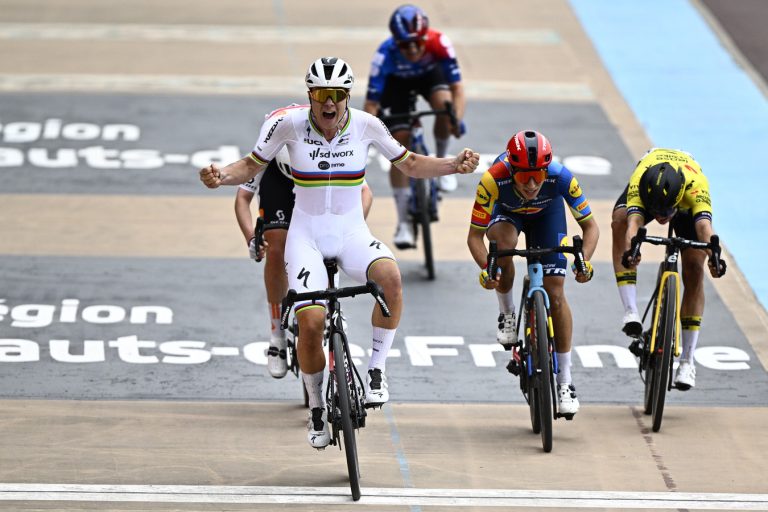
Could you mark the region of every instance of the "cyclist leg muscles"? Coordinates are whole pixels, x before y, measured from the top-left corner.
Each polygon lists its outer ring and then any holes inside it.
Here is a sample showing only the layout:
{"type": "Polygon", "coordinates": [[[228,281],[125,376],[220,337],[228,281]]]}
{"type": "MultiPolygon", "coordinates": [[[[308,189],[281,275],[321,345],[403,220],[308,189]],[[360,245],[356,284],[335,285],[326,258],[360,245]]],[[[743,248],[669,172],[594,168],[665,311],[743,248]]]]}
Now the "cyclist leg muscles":
{"type": "Polygon", "coordinates": [[[615,204],[612,214],[611,228],[612,236],[612,261],[615,274],[616,273],[628,270],[621,263],[622,256],[625,251],[629,249],[626,245],[627,217],[626,199],[628,185],[615,204]]]}
{"type": "Polygon", "coordinates": [[[365,224],[360,224],[346,234],[344,244],[339,259],[339,265],[348,276],[359,283],[363,283],[370,279],[376,282],[384,291],[385,299],[390,310],[391,317],[387,318],[382,315],[378,305],[374,305],[372,320],[374,326],[389,329],[395,329],[399,323],[402,310],[402,285],[399,269],[391,250],[382,242],[372,235],[365,224]]]}
{"type": "MultiPolygon", "coordinates": [[[[323,261],[323,256],[306,233],[307,228],[295,222],[288,234],[285,253],[289,287],[300,292],[312,291],[325,289],[328,285],[327,273],[323,261]]],[[[325,359],[322,346],[325,316],[325,305],[321,300],[316,303],[301,303],[295,305],[296,317],[299,323],[300,340],[297,349],[300,366],[305,373],[313,373],[321,371],[325,366],[325,359]]]]}
{"type": "MultiPolygon", "coordinates": [[[[430,104],[432,109],[436,110],[445,109],[445,101],[452,101],[452,95],[448,83],[443,74],[442,67],[437,65],[428,73],[422,76],[421,81],[421,93],[430,104]]],[[[450,118],[446,115],[440,115],[435,119],[434,128],[434,135],[437,141],[443,140],[447,140],[451,133],[450,118]]],[[[438,148],[437,156],[442,157],[441,151],[438,148]]]]}
{"type": "MultiPolygon", "coordinates": [[[[493,240],[497,242],[497,246],[499,250],[503,250],[516,249],[522,222],[519,216],[505,215],[497,215],[492,219],[486,234],[489,240],[493,240]]],[[[500,283],[497,289],[498,293],[508,293],[512,288],[515,275],[515,270],[513,258],[499,258],[498,265],[501,270],[501,274],[500,283]]]]}
{"type": "MultiPolygon", "coordinates": [[[[688,248],[683,250],[681,256],[681,272],[684,289],[682,298],[681,311],[681,317],[699,316],[703,314],[705,300],[704,291],[704,268],[706,260],[706,254],[704,250],[688,248]]],[[[690,213],[682,211],[676,214],[672,222],[674,231],[677,236],[693,240],[697,240],[693,219],[690,213]]]]}
{"type": "Polygon", "coordinates": [[[271,168],[266,171],[259,188],[259,203],[260,215],[264,218],[265,224],[264,238],[268,245],[267,249],[264,276],[268,300],[272,304],[279,304],[287,291],[287,280],[284,256],[286,239],[294,205],[293,182],[276,169],[271,168]]]}

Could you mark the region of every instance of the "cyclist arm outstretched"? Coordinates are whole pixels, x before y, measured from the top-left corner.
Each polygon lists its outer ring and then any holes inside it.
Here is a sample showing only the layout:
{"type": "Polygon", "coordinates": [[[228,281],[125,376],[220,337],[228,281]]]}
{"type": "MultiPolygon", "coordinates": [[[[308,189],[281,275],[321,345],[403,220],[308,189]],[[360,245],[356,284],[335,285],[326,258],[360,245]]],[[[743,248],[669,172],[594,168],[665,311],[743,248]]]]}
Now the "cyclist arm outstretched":
{"type": "Polygon", "coordinates": [[[464,148],[456,157],[450,158],[439,158],[417,154],[412,152],[403,160],[395,164],[398,169],[408,176],[416,178],[427,178],[440,176],[457,173],[462,174],[468,174],[473,172],[477,167],[479,163],[479,154],[470,149],[464,148]]]}

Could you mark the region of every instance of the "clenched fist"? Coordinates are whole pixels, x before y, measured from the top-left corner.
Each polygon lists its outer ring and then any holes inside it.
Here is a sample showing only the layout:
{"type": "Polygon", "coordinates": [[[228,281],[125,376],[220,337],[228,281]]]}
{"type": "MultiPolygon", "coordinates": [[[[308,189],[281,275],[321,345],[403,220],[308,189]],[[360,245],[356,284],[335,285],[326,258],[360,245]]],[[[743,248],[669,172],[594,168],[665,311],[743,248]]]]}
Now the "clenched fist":
{"type": "Polygon", "coordinates": [[[211,163],[211,164],[203,168],[199,171],[200,179],[206,187],[213,189],[218,188],[221,184],[222,179],[222,175],[219,168],[215,163],[211,163]]]}
{"type": "Polygon", "coordinates": [[[467,148],[458,154],[455,160],[456,164],[456,172],[460,174],[468,174],[473,172],[479,166],[479,154],[467,148]]]}

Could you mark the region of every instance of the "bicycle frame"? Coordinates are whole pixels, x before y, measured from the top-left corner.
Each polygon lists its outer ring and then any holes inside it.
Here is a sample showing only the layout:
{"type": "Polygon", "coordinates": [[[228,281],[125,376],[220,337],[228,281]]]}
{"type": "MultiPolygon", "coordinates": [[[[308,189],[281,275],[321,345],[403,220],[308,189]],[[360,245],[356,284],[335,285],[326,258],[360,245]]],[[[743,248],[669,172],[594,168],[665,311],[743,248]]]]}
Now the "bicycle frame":
{"type": "MultiPolygon", "coordinates": [[[[577,268],[583,273],[587,273],[582,251],[583,241],[578,235],[573,237],[573,247],[562,246],[553,248],[539,248],[498,250],[496,240],[490,241],[487,267],[489,275],[496,276],[498,258],[508,256],[521,256],[526,258],[528,273],[524,281],[520,315],[516,329],[520,354],[524,359],[524,373],[520,373],[520,387],[529,405],[533,433],[540,433],[544,452],[552,451],[552,420],[563,416],[568,420],[573,419],[573,414],[561,414],[558,410],[558,402],[555,388],[556,376],[559,372],[549,298],[544,286],[542,256],[551,253],[570,253],[575,256],[577,268]],[[524,337],[520,337],[520,322],[524,324],[524,337]],[[546,331],[546,347],[543,339],[544,335],[542,331],[546,331]],[[546,325],[540,322],[546,314],[546,325]],[[530,342],[535,339],[535,346],[530,342]]],[[[513,374],[514,350],[513,357],[507,368],[513,374]]]]}
{"type": "Polygon", "coordinates": [[[355,431],[365,426],[366,408],[363,392],[363,382],[353,362],[341,315],[340,298],[351,297],[361,294],[371,294],[376,300],[384,316],[391,316],[381,289],[374,281],[370,280],[363,286],[336,288],[334,284],[334,278],[337,272],[337,263],[335,259],[324,259],[329,285],[326,290],[308,292],[299,294],[291,288],[283,300],[281,318],[282,326],[286,328],[293,303],[301,301],[327,301],[327,314],[330,322],[328,339],[329,343],[328,358],[329,377],[326,389],[326,407],[332,431],[331,444],[341,447],[340,439],[344,438],[346,460],[353,500],[358,501],[361,495],[359,482],[360,476],[355,431]],[[343,368],[343,372],[338,372],[339,368],[343,368]]]}
{"type": "Polygon", "coordinates": [[[622,265],[626,268],[639,257],[641,244],[645,242],[665,246],[665,257],[659,268],[655,290],[643,316],[643,324],[652,305],[654,309],[650,333],[647,331],[630,345],[630,350],[641,359],[638,368],[645,385],[644,398],[644,413],[652,415],[652,430],[657,433],[661,427],[667,391],[673,388],[672,370],[674,358],[681,356],[680,287],[680,276],[678,267],[681,251],[686,248],[709,249],[716,269],[720,267],[720,253],[719,238],[713,234],[710,243],[700,242],[672,236],[671,224],[666,238],[647,236],[646,227],[641,227],[631,241],[630,250],[622,256],[622,265]],[[670,287],[674,288],[674,297],[672,297],[670,287]]]}
{"type": "MultiPolygon", "coordinates": [[[[661,313],[662,301],[656,300],[662,286],[667,282],[667,278],[671,277],[676,282],[675,297],[675,335],[673,340],[675,357],[679,357],[681,350],[681,345],[680,340],[681,334],[680,311],[680,276],[677,264],[678,256],[678,251],[671,246],[667,246],[665,258],[664,262],[660,268],[657,277],[658,285],[648,305],[655,304],[653,318],[650,345],[649,349],[651,353],[656,349],[657,329],[659,325],[659,318],[661,313]]],[[[643,317],[643,323],[648,310],[646,308],[646,313],[643,317]]]]}
{"type": "MultiPolygon", "coordinates": [[[[526,296],[526,303],[525,312],[530,311],[532,305],[531,302],[535,292],[539,291],[543,294],[547,315],[547,329],[548,341],[550,345],[550,354],[555,353],[554,346],[554,333],[550,307],[550,301],[543,284],[543,267],[540,261],[539,257],[532,257],[527,264],[527,275],[529,279],[528,290],[526,296]]],[[[553,366],[553,374],[559,373],[559,367],[556,355],[552,358],[553,366]]],[[[528,377],[532,376],[532,365],[528,364],[528,377]]],[[[528,354],[529,359],[532,354],[528,354]]]]}

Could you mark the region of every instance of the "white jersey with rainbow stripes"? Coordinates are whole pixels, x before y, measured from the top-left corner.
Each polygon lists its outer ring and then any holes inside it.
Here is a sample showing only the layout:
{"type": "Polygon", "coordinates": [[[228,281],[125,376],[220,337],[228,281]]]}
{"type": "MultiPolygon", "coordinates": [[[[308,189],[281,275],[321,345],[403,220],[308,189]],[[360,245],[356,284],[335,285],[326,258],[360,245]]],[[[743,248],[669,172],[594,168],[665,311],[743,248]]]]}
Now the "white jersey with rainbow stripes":
{"type": "Polygon", "coordinates": [[[361,189],[364,179],[369,147],[373,144],[382,155],[395,164],[405,159],[409,152],[393,138],[381,120],[361,110],[350,108],[347,122],[331,141],[327,141],[311,119],[309,106],[302,105],[287,107],[274,112],[262,126],[259,138],[250,156],[258,164],[267,164],[285,144],[288,148],[295,187],[295,208],[311,215],[321,215],[327,213],[342,215],[358,209],[362,220],[361,189]]]}

